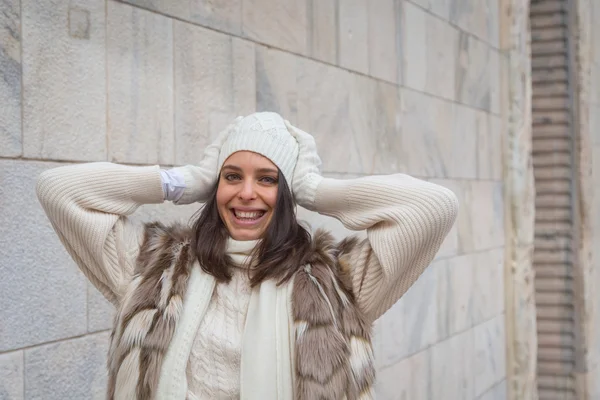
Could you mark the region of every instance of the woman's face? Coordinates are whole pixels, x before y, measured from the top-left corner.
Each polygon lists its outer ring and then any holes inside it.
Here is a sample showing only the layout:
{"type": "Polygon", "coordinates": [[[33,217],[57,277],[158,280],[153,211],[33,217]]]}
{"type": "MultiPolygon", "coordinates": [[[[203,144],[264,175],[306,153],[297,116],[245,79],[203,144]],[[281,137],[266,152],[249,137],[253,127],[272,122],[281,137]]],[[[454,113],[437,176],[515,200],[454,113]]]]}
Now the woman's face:
{"type": "Polygon", "coordinates": [[[278,169],[270,160],[263,156],[249,151],[240,151],[231,155],[224,163],[220,173],[219,182],[216,198],[218,210],[221,218],[233,239],[243,241],[258,239],[262,237],[272,218],[277,197],[278,187],[278,169]]]}

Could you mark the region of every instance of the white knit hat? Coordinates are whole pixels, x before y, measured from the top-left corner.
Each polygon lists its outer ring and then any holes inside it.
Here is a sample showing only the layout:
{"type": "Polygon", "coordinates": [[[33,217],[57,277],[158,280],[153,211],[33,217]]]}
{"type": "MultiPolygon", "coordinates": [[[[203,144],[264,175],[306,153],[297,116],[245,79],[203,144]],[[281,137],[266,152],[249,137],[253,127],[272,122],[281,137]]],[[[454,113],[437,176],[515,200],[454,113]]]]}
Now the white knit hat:
{"type": "Polygon", "coordinates": [[[282,172],[288,184],[292,185],[292,177],[298,157],[299,149],[297,140],[290,134],[283,119],[279,114],[272,112],[260,112],[244,117],[236,129],[231,132],[221,148],[218,165],[219,172],[227,158],[237,151],[250,151],[263,155],[272,161],[282,172]]]}

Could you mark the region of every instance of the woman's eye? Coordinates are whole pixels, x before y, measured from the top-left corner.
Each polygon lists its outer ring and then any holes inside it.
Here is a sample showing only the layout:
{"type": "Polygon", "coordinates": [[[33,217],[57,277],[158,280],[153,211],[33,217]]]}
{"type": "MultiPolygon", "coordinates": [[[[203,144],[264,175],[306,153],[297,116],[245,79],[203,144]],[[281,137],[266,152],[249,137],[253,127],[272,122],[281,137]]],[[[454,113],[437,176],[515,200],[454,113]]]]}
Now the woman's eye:
{"type": "Polygon", "coordinates": [[[265,183],[271,184],[275,184],[277,183],[277,179],[272,177],[264,177],[260,179],[262,180],[261,181],[265,183]]]}
{"type": "Polygon", "coordinates": [[[226,176],[225,174],[225,179],[229,181],[231,181],[239,179],[239,175],[235,174],[227,174],[226,176]]]}

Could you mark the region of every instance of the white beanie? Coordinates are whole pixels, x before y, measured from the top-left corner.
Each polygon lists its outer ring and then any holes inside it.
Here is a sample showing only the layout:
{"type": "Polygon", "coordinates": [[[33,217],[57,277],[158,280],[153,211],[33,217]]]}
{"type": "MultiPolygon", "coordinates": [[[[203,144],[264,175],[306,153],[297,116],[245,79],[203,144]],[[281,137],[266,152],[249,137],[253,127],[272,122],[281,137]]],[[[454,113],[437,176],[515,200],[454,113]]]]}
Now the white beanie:
{"type": "Polygon", "coordinates": [[[244,117],[238,126],[231,132],[220,150],[218,165],[219,172],[227,158],[237,151],[250,151],[263,155],[273,162],[282,172],[287,182],[291,188],[293,174],[298,157],[299,149],[297,141],[288,130],[283,119],[279,114],[272,112],[260,112],[244,117]]]}

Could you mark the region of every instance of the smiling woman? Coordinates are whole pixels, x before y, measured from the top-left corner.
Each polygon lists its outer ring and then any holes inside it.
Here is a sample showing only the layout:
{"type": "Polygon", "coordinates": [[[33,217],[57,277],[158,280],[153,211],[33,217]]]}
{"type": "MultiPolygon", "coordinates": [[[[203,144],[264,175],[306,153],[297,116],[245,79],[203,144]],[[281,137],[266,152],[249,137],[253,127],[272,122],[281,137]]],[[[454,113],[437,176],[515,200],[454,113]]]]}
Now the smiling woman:
{"type": "Polygon", "coordinates": [[[370,335],[371,325],[407,291],[431,261],[457,217],[457,200],[448,189],[401,174],[373,176],[344,180],[321,177],[319,159],[314,138],[274,113],[265,112],[235,119],[206,150],[200,163],[166,170],[157,167],[133,167],[104,162],[56,168],[43,173],[38,181],[37,194],[64,245],[87,277],[118,310],[108,356],[108,398],[113,399],[343,399],[372,398],[374,369],[370,335]],[[167,201],[179,204],[202,203],[192,227],[152,222],[139,229],[128,218],[140,205],[167,201]],[[347,238],[337,243],[328,232],[308,233],[296,220],[295,205],[338,219],[350,230],[367,230],[367,239],[347,238]]]}

